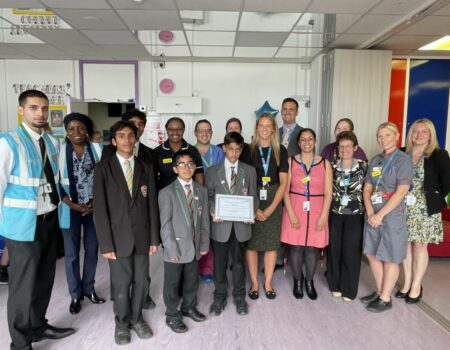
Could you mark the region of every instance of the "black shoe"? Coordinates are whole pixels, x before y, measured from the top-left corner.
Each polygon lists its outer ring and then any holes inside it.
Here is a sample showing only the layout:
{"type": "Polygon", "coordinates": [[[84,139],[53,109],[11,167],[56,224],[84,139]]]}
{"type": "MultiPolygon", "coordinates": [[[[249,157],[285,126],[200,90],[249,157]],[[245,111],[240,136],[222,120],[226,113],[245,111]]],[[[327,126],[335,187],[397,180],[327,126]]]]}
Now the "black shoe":
{"type": "Polygon", "coordinates": [[[275,266],[274,270],[276,270],[284,268],[284,264],[282,263],[277,263],[275,266]]]}
{"type": "Polygon", "coordinates": [[[8,267],[4,265],[0,265],[0,285],[7,285],[9,281],[9,276],[7,268],[8,267]]]}
{"type": "Polygon", "coordinates": [[[378,293],[376,292],[374,292],[366,296],[360,298],[360,300],[363,304],[368,305],[379,297],[378,293]]]}
{"type": "Polygon", "coordinates": [[[367,305],[366,309],[369,311],[377,313],[380,313],[387,310],[392,309],[392,301],[387,302],[383,300],[379,297],[376,298],[378,299],[376,299],[369,304],[367,305]]]}
{"type": "Polygon", "coordinates": [[[116,324],[114,336],[115,342],[118,345],[124,345],[130,343],[131,335],[130,336],[130,331],[128,328],[124,328],[120,327],[120,329],[116,324]]]}
{"type": "Polygon", "coordinates": [[[406,296],[405,301],[407,304],[413,304],[417,303],[421,300],[422,296],[423,289],[422,286],[420,292],[418,296],[414,298],[410,297],[409,294],[406,296]]]}
{"type": "Polygon", "coordinates": [[[186,312],[182,312],[182,315],[186,317],[188,317],[197,322],[201,322],[206,320],[206,316],[200,312],[194,307],[193,308],[186,312]]]}
{"type": "Polygon", "coordinates": [[[217,316],[221,314],[222,310],[224,310],[225,306],[227,305],[227,301],[226,299],[218,298],[214,298],[214,300],[210,307],[209,312],[211,314],[217,316]]]}
{"type": "Polygon", "coordinates": [[[155,303],[150,296],[151,295],[147,295],[146,299],[145,300],[143,305],[143,309],[149,310],[147,309],[152,309],[156,308],[156,304],[155,303]]]}
{"type": "Polygon", "coordinates": [[[395,296],[396,298],[405,299],[409,293],[410,291],[409,289],[408,291],[404,293],[399,290],[395,293],[395,296]]]}
{"type": "Polygon", "coordinates": [[[305,284],[306,292],[308,296],[311,300],[316,300],[317,298],[317,293],[315,289],[313,280],[310,281],[306,280],[305,279],[305,284]]]}
{"type": "Polygon", "coordinates": [[[264,287],[265,294],[267,298],[268,299],[272,300],[276,298],[276,293],[273,289],[272,287],[272,290],[266,291],[264,287]]]}
{"type": "Polygon", "coordinates": [[[37,342],[42,340],[45,339],[61,339],[71,335],[75,333],[75,329],[71,328],[60,328],[52,326],[48,324],[47,323],[46,327],[43,332],[38,335],[34,335],[32,339],[33,342],[37,342]]]}
{"type": "Polygon", "coordinates": [[[250,299],[255,300],[259,298],[259,292],[258,290],[252,291],[251,288],[248,292],[248,297],[249,295],[250,299]]]}
{"type": "Polygon", "coordinates": [[[105,299],[102,298],[97,296],[95,292],[88,294],[85,295],[88,300],[89,300],[94,304],[100,304],[105,302],[105,299]]]}
{"type": "Polygon", "coordinates": [[[70,304],[69,311],[72,314],[76,314],[80,312],[81,310],[81,300],[79,299],[72,299],[72,300],[70,304]]]}
{"type": "Polygon", "coordinates": [[[248,314],[248,306],[247,302],[243,299],[237,299],[239,300],[234,300],[234,304],[236,305],[236,310],[237,314],[242,315],[244,315],[248,314]]]}
{"type": "Polygon", "coordinates": [[[143,320],[142,319],[135,324],[130,326],[131,329],[135,331],[139,338],[143,339],[147,339],[152,337],[153,335],[153,333],[151,329],[147,323],[143,320]]]}
{"type": "Polygon", "coordinates": [[[170,320],[172,321],[166,320],[166,324],[176,333],[183,333],[188,331],[188,329],[186,325],[180,320],[176,319],[178,320],[170,320]]]}
{"type": "Polygon", "coordinates": [[[298,280],[294,278],[293,294],[296,299],[302,299],[304,295],[303,290],[303,277],[299,280],[298,280]]]}

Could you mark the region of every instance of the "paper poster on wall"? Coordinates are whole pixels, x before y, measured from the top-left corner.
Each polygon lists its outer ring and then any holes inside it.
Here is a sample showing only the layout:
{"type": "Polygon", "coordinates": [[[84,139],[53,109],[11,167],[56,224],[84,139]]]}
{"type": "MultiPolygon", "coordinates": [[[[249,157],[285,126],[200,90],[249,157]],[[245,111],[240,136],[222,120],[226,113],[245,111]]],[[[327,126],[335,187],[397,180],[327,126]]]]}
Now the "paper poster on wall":
{"type": "Polygon", "coordinates": [[[65,135],[65,130],[63,122],[64,117],[67,113],[67,107],[64,105],[50,105],[49,108],[48,120],[48,124],[50,127],[54,136],[58,138],[63,138],[65,135]]]}

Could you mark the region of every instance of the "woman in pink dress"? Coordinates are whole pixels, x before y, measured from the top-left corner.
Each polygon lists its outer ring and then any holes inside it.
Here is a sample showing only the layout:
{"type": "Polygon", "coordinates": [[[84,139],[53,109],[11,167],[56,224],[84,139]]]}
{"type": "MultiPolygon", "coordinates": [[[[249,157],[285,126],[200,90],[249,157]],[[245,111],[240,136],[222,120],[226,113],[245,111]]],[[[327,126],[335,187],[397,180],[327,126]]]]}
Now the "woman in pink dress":
{"type": "Polygon", "coordinates": [[[330,163],[319,155],[315,155],[316,134],[312,129],[306,128],[301,131],[298,136],[298,142],[301,150],[299,154],[289,160],[289,185],[284,197],[284,210],[282,220],[281,242],[289,245],[289,264],[293,272],[294,282],[293,295],[298,299],[303,298],[303,280],[305,280],[306,293],[311,300],[315,300],[317,296],[313,280],[319,257],[320,250],[328,245],[328,215],[332,198],[332,171],[330,163]],[[303,264],[306,268],[303,274],[303,264]]]}

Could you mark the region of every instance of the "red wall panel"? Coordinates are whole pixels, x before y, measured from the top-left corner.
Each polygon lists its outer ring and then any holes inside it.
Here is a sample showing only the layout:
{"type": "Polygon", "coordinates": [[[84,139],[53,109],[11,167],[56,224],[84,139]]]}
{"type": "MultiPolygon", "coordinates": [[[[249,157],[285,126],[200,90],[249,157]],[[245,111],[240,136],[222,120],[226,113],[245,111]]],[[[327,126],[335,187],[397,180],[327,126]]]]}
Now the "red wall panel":
{"type": "Polygon", "coordinates": [[[400,132],[399,145],[400,146],[402,138],[402,134],[404,119],[404,111],[406,83],[406,73],[407,63],[406,59],[392,59],[391,78],[389,108],[388,120],[396,124],[400,132]]]}

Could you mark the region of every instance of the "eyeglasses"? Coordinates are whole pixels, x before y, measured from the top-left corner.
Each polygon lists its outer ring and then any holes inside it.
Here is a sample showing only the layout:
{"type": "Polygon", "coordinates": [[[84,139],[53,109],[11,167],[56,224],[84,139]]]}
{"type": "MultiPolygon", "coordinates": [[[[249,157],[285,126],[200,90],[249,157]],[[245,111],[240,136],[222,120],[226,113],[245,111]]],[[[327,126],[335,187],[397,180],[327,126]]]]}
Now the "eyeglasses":
{"type": "Polygon", "coordinates": [[[194,162],[190,162],[186,163],[181,162],[177,164],[176,163],[176,167],[182,170],[191,169],[191,170],[196,168],[196,164],[194,162]]]}
{"type": "Polygon", "coordinates": [[[343,146],[345,145],[339,145],[338,148],[340,150],[349,150],[354,148],[354,146],[348,145],[343,146]]]}
{"type": "Polygon", "coordinates": [[[196,132],[200,134],[211,134],[212,132],[212,130],[210,129],[197,129],[196,132]]]}
{"type": "Polygon", "coordinates": [[[184,132],[184,128],[175,128],[177,129],[172,128],[168,128],[166,129],[168,133],[173,134],[178,133],[176,134],[180,134],[184,132]]]}

